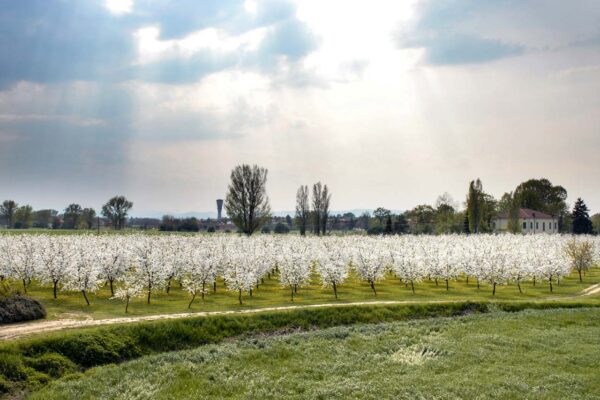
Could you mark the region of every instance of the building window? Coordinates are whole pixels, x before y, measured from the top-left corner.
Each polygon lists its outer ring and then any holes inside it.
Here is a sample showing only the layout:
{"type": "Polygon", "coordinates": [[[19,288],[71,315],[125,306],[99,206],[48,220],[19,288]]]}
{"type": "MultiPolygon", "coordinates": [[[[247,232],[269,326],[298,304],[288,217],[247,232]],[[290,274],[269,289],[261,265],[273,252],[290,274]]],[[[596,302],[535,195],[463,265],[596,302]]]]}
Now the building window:
{"type": "Polygon", "coordinates": [[[523,222],[523,229],[526,230],[526,222],[523,222]]]}
{"type": "Polygon", "coordinates": [[[546,226],[544,221],[543,224],[543,231],[545,231],[545,226],[546,226]]]}
{"type": "Polygon", "coordinates": [[[554,229],[557,230],[557,222],[555,222],[554,225],[554,229]]]}
{"type": "Polygon", "coordinates": [[[536,230],[539,229],[539,222],[537,222],[535,223],[536,227],[536,230]]]}
{"type": "Polygon", "coordinates": [[[533,222],[530,222],[530,229],[533,229],[533,222]]]}

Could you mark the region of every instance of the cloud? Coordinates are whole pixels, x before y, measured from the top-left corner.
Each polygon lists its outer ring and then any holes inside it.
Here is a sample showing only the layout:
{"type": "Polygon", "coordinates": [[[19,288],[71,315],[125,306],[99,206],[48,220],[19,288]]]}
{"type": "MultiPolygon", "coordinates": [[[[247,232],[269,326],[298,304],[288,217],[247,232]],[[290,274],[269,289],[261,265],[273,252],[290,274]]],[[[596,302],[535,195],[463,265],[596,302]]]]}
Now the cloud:
{"type": "Polygon", "coordinates": [[[427,47],[426,59],[428,63],[438,65],[451,65],[477,63],[492,61],[511,56],[522,54],[525,51],[523,47],[500,42],[502,41],[479,38],[475,36],[463,35],[452,35],[452,34],[431,42],[417,42],[427,47]]]}
{"type": "Polygon", "coordinates": [[[99,0],[71,3],[58,0],[26,0],[4,4],[0,15],[3,37],[0,48],[4,60],[0,64],[0,90],[20,81],[47,83],[81,80],[111,83],[132,80],[173,83],[184,83],[196,81],[212,73],[234,67],[255,68],[270,74],[274,69],[264,69],[264,65],[273,65],[272,59],[284,55],[289,62],[298,62],[317,46],[317,41],[305,25],[296,18],[294,5],[290,2],[266,0],[256,3],[256,12],[248,12],[243,1],[225,0],[196,1],[186,0],[178,1],[177,6],[167,0],[137,0],[134,7],[131,2],[106,2],[99,0]],[[157,53],[154,59],[140,63],[140,46],[143,42],[165,47],[166,51],[157,53]],[[140,36],[139,32],[149,32],[155,36],[140,36]],[[258,45],[266,32],[263,44],[258,45]],[[201,44],[194,48],[194,42],[201,44]]]}
{"type": "Polygon", "coordinates": [[[74,115],[62,115],[40,114],[0,114],[0,124],[15,123],[26,121],[37,121],[46,122],[61,121],[73,125],[84,127],[102,125],[107,125],[106,121],[100,119],[84,118],[74,115]]]}
{"type": "Polygon", "coordinates": [[[270,61],[270,57],[275,56],[284,56],[291,61],[297,61],[316,49],[318,45],[318,40],[305,24],[295,19],[289,19],[276,24],[264,40],[259,51],[262,56],[265,56],[265,61],[270,61]]]}
{"type": "Polygon", "coordinates": [[[105,5],[108,10],[112,13],[118,15],[126,14],[132,12],[134,4],[132,0],[106,0],[105,5]]]}
{"type": "Polygon", "coordinates": [[[3,39],[0,43],[0,52],[2,59],[0,66],[0,88],[9,86],[16,81],[49,82],[57,82],[75,80],[103,80],[112,79],[125,69],[134,51],[133,44],[124,21],[116,20],[107,12],[99,1],[77,2],[73,3],[54,0],[26,0],[15,2],[5,2],[0,13],[0,23],[3,39]]]}
{"type": "Polygon", "coordinates": [[[534,1],[517,2],[513,0],[493,0],[487,1],[465,0],[444,0],[440,1],[423,1],[418,8],[418,18],[414,23],[401,27],[396,34],[396,41],[400,48],[421,48],[425,50],[425,62],[434,65],[454,65],[483,63],[533,52],[550,51],[569,46],[592,45],[600,33],[597,23],[600,12],[600,5],[589,1],[569,2],[550,0],[541,5],[534,1]]]}
{"type": "Polygon", "coordinates": [[[485,14],[498,6],[498,2],[483,2],[465,1],[459,2],[451,1],[425,2],[420,5],[418,20],[414,25],[400,30],[397,34],[397,42],[400,47],[416,47],[425,49],[425,59],[427,63],[435,65],[454,65],[486,62],[520,54],[525,50],[519,45],[512,43],[507,43],[498,38],[485,37],[485,32],[470,32],[465,28],[467,21],[476,15],[485,14]]]}

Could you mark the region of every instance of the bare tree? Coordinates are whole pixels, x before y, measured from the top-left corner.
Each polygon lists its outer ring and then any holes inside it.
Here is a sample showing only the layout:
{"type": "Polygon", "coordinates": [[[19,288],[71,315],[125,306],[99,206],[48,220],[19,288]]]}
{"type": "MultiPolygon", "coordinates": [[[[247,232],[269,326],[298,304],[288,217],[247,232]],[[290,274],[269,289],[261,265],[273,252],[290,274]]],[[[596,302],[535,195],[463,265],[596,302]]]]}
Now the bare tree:
{"type": "Polygon", "coordinates": [[[304,236],[305,235],[310,211],[309,207],[309,193],[308,186],[304,185],[298,189],[296,196],[296,216],[301,235],[304,236]]]}
{"type": "Polygon", "coordinates": [[[18,204],[12,200],[5,200],[0,206],[0,214],[5,218],[6,222],[8,228],[12,228],[14,225],[14,219],[15,213],[18,208],[18,204]]]}
{"type": "Polygon", "coordinates": [[[113,228],[118,230],[122,229],[125,225],[125,223],[128,212],[132,207],[133,203],[129,201],[123,196],[115,196],[108,201],[102,208],[102,215],[110,219],[112,223],[113,228]]]}
{"type": "Polygon", "coordinates": [[[261,227],[270,218],[270,208],[268,196],[266,194],[267,169],[259,167],[256,165],[252,166],[244,164],[235,167],[231,173],[231,180],[225,202],[225,207],[228,215],[234,224],[248,236],[261,227]]]}
{"type": "Polygon", "coordinates": [[[327,232],[327,224],[329,216],[329,208],[331,196],[328,189],[328,185],[324,185],[323,189],[321,193],[321,231],[324,236],[327,232]]]}

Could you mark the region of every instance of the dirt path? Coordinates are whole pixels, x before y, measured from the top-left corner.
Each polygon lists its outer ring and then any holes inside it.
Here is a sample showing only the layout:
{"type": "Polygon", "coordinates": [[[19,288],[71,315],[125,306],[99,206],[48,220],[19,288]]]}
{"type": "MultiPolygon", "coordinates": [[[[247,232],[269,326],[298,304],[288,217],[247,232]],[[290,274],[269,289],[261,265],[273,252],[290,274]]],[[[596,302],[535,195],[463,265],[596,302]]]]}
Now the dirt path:
{"type": "MultiPolygon", "coordinates": [[[[467,301],[470,299],[456,299],[454,300],[441,300],[419,301],[408,300],[402,301],[368,301],[345,303],[328,303],[322,304],[270,307],[245,310],[238,310],[168,314],[162,314],[143,316],[102,319],[88,319],[82,320],[70,319],[48,320],[0,326],[0,340],[7,340],[16,339],[26,335],[49,332],[72,328],[79,328],[115,324],[123,324],[147,321],[151,321],[192,317],[203,317],[216,315],[245,314],[251,314],[274,311],[280,311],[302,309],[340,307],[363,305],[387,305],[410,304],[429,304],[467,301]]],[[[590,286],[574,296],[549,298],[544,300],[555,300],[570,299],[584,296],[588,296],[600,293],[600,283],[590,286]]]]}
{"type": "Polygon", "coordinates": [[[598,283],[590,286],[582,291],[580,295],[581,296],[586,296],[593,295],[599,293],[600,293],[600,283],[598,283]]]}
{"type": "Polygon", "coordinates": [[[345,303],[332,303],[305,305],[290,306],[268,307],[254,309],[204,312],[196,312],[169,314],[161,314],[131,317],[125,317],[105,319],[86,319],[82,320],[68,319],[53,320],[30,322],[0,326],[0,340],[6,340],[15,339],[25,335],[56,331],[64,329],[90,327],[114,324],[123,324],[139,322],[194,317],[204,317],[217,315],[244,314],[251,314],[274,311],[280,311],[302,309],[339,307],[363,305],[384,305],[407,304],[441,303],[446,302],[462,302],[468,300],[443,300],[421,301],[412,301],[369,301],[345,303]]]}

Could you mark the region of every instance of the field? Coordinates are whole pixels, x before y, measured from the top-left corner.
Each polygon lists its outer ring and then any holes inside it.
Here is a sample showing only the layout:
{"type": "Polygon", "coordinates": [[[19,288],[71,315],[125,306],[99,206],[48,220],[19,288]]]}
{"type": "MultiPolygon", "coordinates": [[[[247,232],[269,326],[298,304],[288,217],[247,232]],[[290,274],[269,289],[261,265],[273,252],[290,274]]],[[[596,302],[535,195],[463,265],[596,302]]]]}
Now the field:
{"type": "Polygon", "coordinates": [[[579,282],[576,272],[562,279],[559,286],[555,286],[552,294],[546,281],[538,281],[534,287],[531,280],[522,283],[522,295],[514,283],[498,286],[496,294],[492,296],[492,286],[481,282],[479,290],[472,277],[467,285],[465,276],[451,283],[448,291],[442,281],[437,282],[426,280],[417,284],[414,295],[409,286],[390,275],[378,284],[376,297],[368,284],[360,280],[352,273],[349,280],[339,287],[337,301],[334,297],[331,288],[323,288],[317,276],[312,276],[310,285],[301,288],[292,303],[289,291],[280,284],[277,274],[267,277],[251,297],[244,295],[244,304],[240,306],[237,301],[237,295],[225,289],[222,279],[217,282],[217,292],[207,294],[204,300],[197,298],[188,310],[191,297],[188,292],[181,289],[178,283],[174,283],[169,295],[163,290],[155,294],[149,306],[144,298],[134,299],[126,315],[123,301],[111,299],[109,287],[104,286],[96,293],[90,296],[91,305],[87,306],[81,294],[76,292],[60,292],[57,300],[53,299],[51,288],[33,283],[27,294],[41,301],[48,311],[48,319],[105,318],[205,311],[241,310],[267,307],[318,304],[324,303],[339,304],[360,301],[403,301],[418,302],[456,300],[482,301],[487,300],[510,301],[539,301],[549,299],[565,299],[579,295],[583,289],[600,282],[600,268],[596,267],[590,270],[586,275],[583,282],[579,282]]]}
{"type": "Polygon", "coordinates": [[[459,317],[330,328],[313,332],[257,336],[185,351],[149,356],[119,365],[111,365],[90,369],[77,379],[70,378],[57,381],[41,391],[32,395],[31,399],[130,399],[134,398],[175,399],[179,398],[346,399],[412,398],[435,399],[471,398],[488,399],[591,399],[600,397],[600,382],[597,378],[600,365],[600,345],[597,338],[600,327],[600,309],[584,309],[527,311],[516,313],[497,312],[459,317]]]}
{"type": "Polygon", "coordinates": [[[0,236],[4,291],[27,291],[27,295],[42,302],[48,313],[47,320],[0,327],[0,338],[11,339],[0,343],[0,391],[13,398],[211,398],[582,398],[599,390],[592,377],[599,350],[595,337],[600,321],[600,266],[596,265],[600,242],[595,237],[492,235],[462,236],[340,237],[312,238],[261,236],[252,239],[234,235],[41,235],[0,236]],[[565,249],[589,241],[591,254],[578,274],[565,249]]]}

